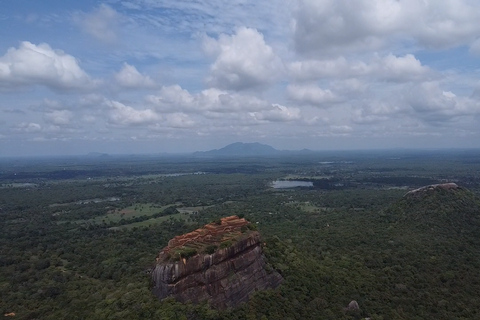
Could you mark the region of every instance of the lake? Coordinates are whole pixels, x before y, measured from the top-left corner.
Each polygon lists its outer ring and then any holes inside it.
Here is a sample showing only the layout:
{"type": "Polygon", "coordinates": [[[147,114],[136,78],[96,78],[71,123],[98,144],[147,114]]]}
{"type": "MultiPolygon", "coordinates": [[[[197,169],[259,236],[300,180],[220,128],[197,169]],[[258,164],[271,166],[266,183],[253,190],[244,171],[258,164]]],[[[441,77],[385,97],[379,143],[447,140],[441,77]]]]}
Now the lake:
{"type": "Polygon", "coordinates": [[[272,182],[272,187],[276,189],[292,188],[299,187],[313,187],[313,182],[306,181],[292,180],[277,180],[272,182]]]}

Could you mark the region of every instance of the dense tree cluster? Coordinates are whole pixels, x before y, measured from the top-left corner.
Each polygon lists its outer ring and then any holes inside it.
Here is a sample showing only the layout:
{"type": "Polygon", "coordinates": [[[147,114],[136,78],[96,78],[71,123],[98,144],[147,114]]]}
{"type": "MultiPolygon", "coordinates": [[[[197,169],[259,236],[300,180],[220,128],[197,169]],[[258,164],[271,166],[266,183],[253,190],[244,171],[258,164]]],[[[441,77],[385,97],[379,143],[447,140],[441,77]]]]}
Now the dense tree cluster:
{"type": "Polygon", "coordinates": [[[403,198],[406,190],[397,185],[410,182],[414,188],[419,179],[467,181],[472,191],[478,190],[479,182],[470,172],[480,164],[469,158],[464,164],[453,158],[427,166],[427,162],[396,162],[360,157],[357,162],[319,163],[318,159],[290,159],[283,161],[250,163],[226,162],[215,165],[208,161],[197,165],[189,161],[159,164],[151,162],[124,163],[129,174],[113,176],[123,170],[121,164],[100,164],[100,172],[108,172],[89,179],[81,178],[48,180],[40,168],[56,171],[53,164],[25,171],[41,180],[26,184],[31,180],[3,179],[0,186],[0,313],[16,313],[16,319],[359,319],[470,319],[480,317],[480,302],[476,298],[480,285],[477,274],[480,267],[480,204],[474,193],[464,190],[458,193],[437,194],[416,202],[403,198]],[[249,302],[234,310],[217,311],[206,305],[181,304],[170,298],[159,302],[150,291],[149,273],[158,253],[173,236],[188,232],[221,217],[235,214],[246,217],[263,235],[263,247],[269,262],[268,268],[278,270],[285,280],[279,288],[255,293],[249,302]],[[271,181],[286,176],[317,177],[329,174],[331,181],[350,181],[345,188],[307,188],[276,190],[269,187],[271,181]],[[127,207],[136,212],[108,222],[105,217],[121,213],[127,207]],[[346,307],[352,299],[358,302],[361,310],[347,311],[346,307]],[[216,168],[216,173],[187,174],[210,168],[216,168]],[[199,208],[183,213],[179,211],[187,207],[199,208]],[[235,165],[240,168],[247,173],[233,172],[235,165]],[[147,203],[151,211],[145,213],[147,203]]]}

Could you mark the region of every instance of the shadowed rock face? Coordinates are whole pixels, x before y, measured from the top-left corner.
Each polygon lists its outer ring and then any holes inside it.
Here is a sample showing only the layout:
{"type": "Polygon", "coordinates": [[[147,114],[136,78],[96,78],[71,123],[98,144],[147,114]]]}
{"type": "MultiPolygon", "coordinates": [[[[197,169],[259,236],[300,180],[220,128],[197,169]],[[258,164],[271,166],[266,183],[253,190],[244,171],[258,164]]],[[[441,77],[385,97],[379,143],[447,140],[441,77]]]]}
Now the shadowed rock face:
{"type": "Polygon", "coordinates": [[[240,303],[247,301],[250,294],[254,291],[277,287],[283,279],[277,272],[267,272],[265,258],[262,252],[260,235],[257,231],[245,230],[240,230],[250,223],[245,220],[234,216],[222,219],[221,223],[210,224],[187,235],[176,237],[159,254],[156,265],[152,272],[153,292],[160,300],[171,295],[179,301],[196,303],[206,301],[216,308],[234,307],[240,303]],[[195,249],[201,252],[187,258],[176,257],[175,253],[186,248],[195,249]],[[210,254],[202,252],[205,246],[219,245],[220,247],[210,254]],[[230,242],[227,247],[220,245],[226,241],[230,242]],[[199,241],[183,241],[188,238],[196,239],[199,241]]]}

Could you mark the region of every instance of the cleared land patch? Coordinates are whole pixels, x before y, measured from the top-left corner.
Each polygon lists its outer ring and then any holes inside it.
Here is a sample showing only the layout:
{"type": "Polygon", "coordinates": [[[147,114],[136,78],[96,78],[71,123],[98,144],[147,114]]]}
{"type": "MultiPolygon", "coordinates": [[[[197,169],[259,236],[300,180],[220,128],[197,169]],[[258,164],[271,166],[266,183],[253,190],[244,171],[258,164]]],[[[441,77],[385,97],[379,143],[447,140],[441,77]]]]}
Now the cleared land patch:
{"type": "Polygon", "coordinates": [[[114,230],[131,229],[135,227],[146,227],[166,221],[170,219],[184,220],[185,223],[189,223],[188,219],[188,215],[184,213],[176,213],[178,214],[174,214],[160,217],[148,219],[143,221],[135,222],[130,223],[119,226],[109,228],[110,230],[114,230]]]}

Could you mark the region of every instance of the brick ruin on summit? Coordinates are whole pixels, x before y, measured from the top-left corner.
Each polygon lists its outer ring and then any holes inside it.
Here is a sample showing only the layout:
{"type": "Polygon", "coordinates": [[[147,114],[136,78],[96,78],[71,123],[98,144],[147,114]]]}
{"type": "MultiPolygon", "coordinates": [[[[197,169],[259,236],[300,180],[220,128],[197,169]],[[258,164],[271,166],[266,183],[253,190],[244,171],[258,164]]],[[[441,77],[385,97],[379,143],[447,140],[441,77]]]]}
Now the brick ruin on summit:
{"type": "Polygon", "coordinates": [[[191,232],[183,235],[177,236],[170,240],[167,247],[161,251],[166,254],[177,248],[185,246],[198,247],[206,246],[212,244],[218,244],[235,238],[242,233],[242,227],[246,226],[251,223],[244,218],[240,218],[237,216],[228,216],[230,217],[221,218],[219,222],[213,222],[191,232]]]}

